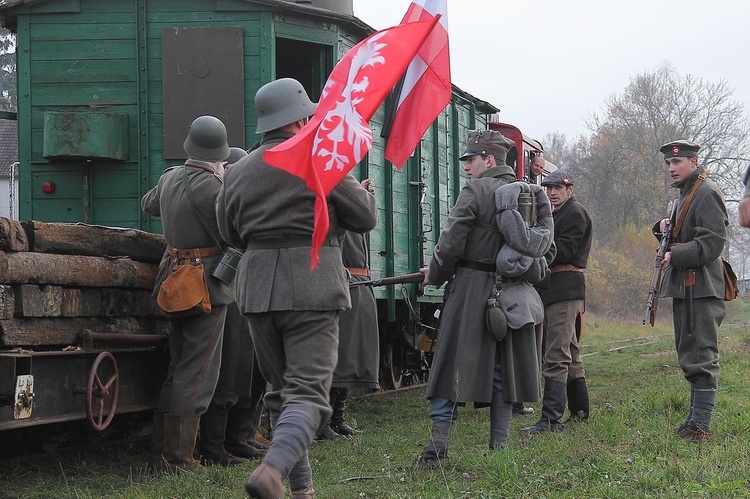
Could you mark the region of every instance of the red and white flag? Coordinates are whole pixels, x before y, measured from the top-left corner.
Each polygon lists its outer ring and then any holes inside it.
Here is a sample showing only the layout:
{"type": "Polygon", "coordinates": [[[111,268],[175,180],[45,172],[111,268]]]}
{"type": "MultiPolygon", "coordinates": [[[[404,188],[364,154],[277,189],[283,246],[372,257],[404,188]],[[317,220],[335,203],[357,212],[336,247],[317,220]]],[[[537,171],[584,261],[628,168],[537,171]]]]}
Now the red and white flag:
{"type": "Polygon", "coordinates": [[[328,232],[329,224],[326,196],[365,155],[374,143],[369,120],[400,78],[424,41],[435,27],[439,18],[430,16],[429,20],[407,23],[374,33],[347,52],[334,68],[326,83],[314,115],[300,132],[277,146],[265,151],[263,160],[272,165],[304,179],[311,190],[316,193],[314,230],[312,240],[311,269],[318,264],[318,252],[328,232]]]}
{"type": "Polygon", "coordinates": [[[452,92],[449,51],[447,13],[447,0],[413,0],[401,24],[427,19],[440,14],[439,23],[422,45],[407,70],[390,131],[384,157],[400,169],[416,148],[426,130],[450,101],[452,92]]]}

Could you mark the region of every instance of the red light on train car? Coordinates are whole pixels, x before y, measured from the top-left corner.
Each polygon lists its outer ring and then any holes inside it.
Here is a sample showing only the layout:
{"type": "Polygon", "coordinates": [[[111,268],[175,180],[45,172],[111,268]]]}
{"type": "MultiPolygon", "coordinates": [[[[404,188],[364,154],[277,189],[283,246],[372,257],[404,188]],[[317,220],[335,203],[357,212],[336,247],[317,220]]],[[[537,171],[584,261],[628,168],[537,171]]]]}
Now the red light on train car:
{"type": "Polygon", "coordinates": [[[56,188],[56,186],[54,182],[50,181],[45,181],[42,185],[43,191],[48,194],[51,194],[55,192],[56,188]]]}

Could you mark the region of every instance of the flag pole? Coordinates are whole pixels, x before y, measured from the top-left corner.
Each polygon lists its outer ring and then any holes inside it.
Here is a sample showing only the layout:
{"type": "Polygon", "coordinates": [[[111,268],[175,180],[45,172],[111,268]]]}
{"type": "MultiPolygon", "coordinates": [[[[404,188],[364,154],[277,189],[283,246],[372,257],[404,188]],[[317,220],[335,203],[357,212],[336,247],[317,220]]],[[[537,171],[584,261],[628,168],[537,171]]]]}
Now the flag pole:
{"type": "Polygon", "coordinates": [[[388,139],[390,135],[395,119],[395,117],[405,80],[406,72],[399,79],[391,93],[391,97],[388,101],[386,107],[383,127],[380,134],[381,138],[388,139]]]}

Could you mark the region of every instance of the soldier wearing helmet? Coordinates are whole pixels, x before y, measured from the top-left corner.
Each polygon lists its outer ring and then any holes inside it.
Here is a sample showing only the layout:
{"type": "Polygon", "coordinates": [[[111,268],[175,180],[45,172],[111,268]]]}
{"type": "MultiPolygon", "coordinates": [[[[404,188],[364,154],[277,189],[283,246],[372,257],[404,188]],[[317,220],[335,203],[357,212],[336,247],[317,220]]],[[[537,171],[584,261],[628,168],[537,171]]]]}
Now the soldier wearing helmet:
{"type": "Polygon", "coordinates": [[[273,438],[263,462],[249,477],[245,489],[251,497],[283,497],[287,494],[282,480],[288,478],[293,497],[314,497],[313,482],[307,451],[315,436],[332,414],[328,393],[337,359],[338,313],[351,307],[346,271],[343,265],[339,237],[344,229],[362,233],[374,228],[377,221],[374,197],[351,175],[346,176],[328,195],[330,230],[319,254],[320,260],[315,270],[310,269],[311,240],[313,229],[315,195],[300,178],[264,162],[263,152],[292,137],[304,127],[316,107],[301,84],[292,78],[282,78],[262,86],[255,95],[256,132],[263,135],[259,146],[251,151],[240,167],[229,168],[216,205],[221,234],[234,246],[246,248],[235,281],[239,307],[249,323],[261,370],[271,386],[264,401],[270,412],[273,438]]]}
{"type": "MultiPolygon", "coordinates": [[[[218,380],[224,324],[228,305],[236,301],[233,287],[211,275],[221,259],[224,243],[219,233],[214,206],[222,184],[222,162],[230,155],[226,129],[222,121],[213,116],[200,116],[193,121],[183,146],[189,157],[183,165],[170,167],[164,172],[155,186],[142,197],[141,206],[146,213],[161,218],[165,238],[168,245],[159,267],[153,295],[158,296],[164,280],[173,273],[177,265],[203,264],[205,281],[210,295],[211,310],[207,314],[186,316],[173,320],[173,332],[169,335],[170,361],[167,377],[162,387],[158,407],[155,412],[149,468],[170,473],[185,471],[201,472],[204,468],[192,456],[201,415],[206,412],[218,380]]],[[[244,461],[233,457],[234,462],[244,461]]]]}

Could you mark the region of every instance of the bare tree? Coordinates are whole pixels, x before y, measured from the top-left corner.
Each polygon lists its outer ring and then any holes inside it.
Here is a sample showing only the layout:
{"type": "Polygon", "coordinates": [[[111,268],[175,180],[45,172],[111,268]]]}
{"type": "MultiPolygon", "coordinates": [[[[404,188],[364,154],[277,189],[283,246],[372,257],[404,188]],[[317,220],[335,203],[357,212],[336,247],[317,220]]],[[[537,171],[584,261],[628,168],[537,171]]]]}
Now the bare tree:
{"type": "Polygon", "coordinates": [[[586,122],[593,136],[584,145],[581,141],[568,152],[573,155],[570,169],[584,179],[577,188],[589,209],[597,214],[597,238],[606,240],[619,229],[630,226],[643,227],[664,216],[667,202],[677,195],[665,168],[658,146],[675,139],[686,139],[702,144],[701,160],[707,167],[710,177],[732,198],[738,195],[739,181],[750,153],[750,134],[744,106],[733,99],[733,90],[724,80],[714,84],[689,75],[682,76],[666,63],[653,71],[635,76],[620,95],[612,95],[606,101],[601,115],[594,115],[586,122]]]}

